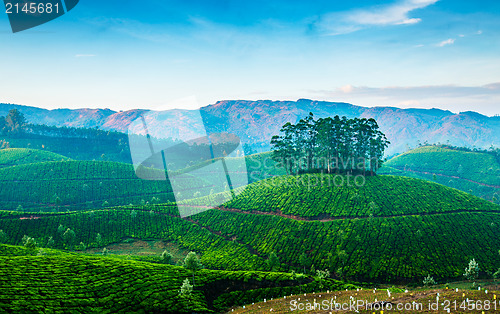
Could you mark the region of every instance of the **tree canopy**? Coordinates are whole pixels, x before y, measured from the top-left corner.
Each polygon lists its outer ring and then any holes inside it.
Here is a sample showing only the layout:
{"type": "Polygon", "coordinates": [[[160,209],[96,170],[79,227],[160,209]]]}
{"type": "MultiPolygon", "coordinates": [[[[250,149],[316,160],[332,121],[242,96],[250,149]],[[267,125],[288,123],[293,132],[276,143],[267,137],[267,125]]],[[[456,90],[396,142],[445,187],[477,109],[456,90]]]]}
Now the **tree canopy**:
{"type": "Polygon", "coordinates": [[[0,117],[0,133],[9,134],[17,134],[22,132],[23,131],[23,127],[26,125],[26,121],[24,116],[21,112],[16,109],[11,109],[6,117],[0,117]]]}
{"type": "Polygon", "coordinates": [[[288,174],[293,174],[317,172],[337,173],[350,172],[358,172],[366,174],[367,167],[372,175],[381,167],[385,149],[390,143],[381,131],[375,119],[358,118],[350,119],[345,117],[323,118],[315,120],[313,114],[309,113],[307,117],[300,120],[297,124],[287,123],[280,129],[280,134],[272,137],[271,142],[273,153],[273,159],[280,163],[286,170],[288,174]]]}

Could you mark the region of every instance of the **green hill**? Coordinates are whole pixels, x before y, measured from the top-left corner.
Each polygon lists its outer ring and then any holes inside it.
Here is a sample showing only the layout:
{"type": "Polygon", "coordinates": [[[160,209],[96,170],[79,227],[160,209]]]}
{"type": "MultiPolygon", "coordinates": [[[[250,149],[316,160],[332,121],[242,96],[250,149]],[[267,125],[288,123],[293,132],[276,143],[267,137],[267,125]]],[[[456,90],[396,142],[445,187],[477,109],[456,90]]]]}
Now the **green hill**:
{"type": "Polygon", "coordinates": [[[319,175],[304,175],[296,177],[284,176],[258,182],[249,186],[237,197],[223,206],[226,208],[244,211],[257,211],[270,212],[312,218],[319,216],[324,218],[333,217],[350,217],[389,216],[438,213],[458,211],[489,211],[498,210],[498,206],[461,192],[430,182],[408,178],[392,176],[379,176],[362,178],[317,174],[319,175]]]}
{"type": "Polygon", "coordinates": [[[26,149],[18,148],[20,149],[13,148],[15,149],[4,149],[0,150],[0,168],[8,167],[17,165],[43,162],[54,161],[65,161],[69,160],[69,158],[52,152],[34,149],[26,149]]]}
{"type": "MultiPolygon", "coordinates": [[[[180,288],[184,280],[188,278],[193,285],[192,272],[182,267],[141,262],[105,257],[89,256],[65,253],[55,250],[44,249],[38,252],[20,247],[0,245],[0,261],[3,265],[0,270],[0,312],[93,312],[97,313],[134,312],[149,313],[153,312],[170,313],[187,312],[221,312],[235,305],[261,301],[265,298],[279,297],[285,295],[318,289],[320,283],[310,277],[298,278],[292,274],[265,272],[235,272],[211,270],[200,270],[195,273],[194,288],[191,296],[180,295],[180,288]]],[[[339,290],[352,287],[333,280],[328,280],[321,283],[326,288],[339,290]]]]}
{"type": "MultiPolygon", "coordinates": [[[[95,208],[119,205],[137,204],[149,202],[166,202],[174,199],[170,185],[168,181],[143,180],[137,177],[132,165],[112,162],[82,161],[62,161],[20,165],[0,169],[0,209],[17,209],[20,204],[24,210],[33,211],[60,211],[95,208]]],[[[177,184],[184,185],[189,191],[190,184],[189,180],[177,184]]],[[[148,169],[152,177],[156,175],[157,171],[148,169]]]]}
{"type": "MultiPolygon", "coordinates": [[[[229,170],[228,173],[247,173],[248,177],[248,182],[251,183],[277,176],[286,175],[285,169],[279,166],[272,158],[272,152],[264,152],[241,157],[229,157],[225,158],[225,161],[229,170]]],[[[189,172],[196,169],[200,169],[214,161],[220,160],[217,158],[213,160],[208,160],[200,163],[195,166],[188,167],[179,171],[180,172],[189,172]]],[[[207,175],[212,175],[211,173],[207,173],[207,175]]]]}
{"type": "Polygon", "coordinates": [[[413,150],[393,158],[385,163],[383,168],[378,172],[381,174],[390,174],[423,179],[435,182],[467,192],[490,201],[494,201],[500,204],[500,160],[495,154],[486,152],[474,152],[437,146],[425,146],[413,150]]]}
{"type": "MultiPolygon", "coordinates": [[[[74,161],[60,155],[46,151],[31,149],[8,149],[0,151],[0,209],[15,210],[20,206],[27,211],[61,211],[87,209],[133,204],[166,202],[174,200],[171,187],[168,181],[145,180],[138,178],[132,165],[114,162],[96,161],[74,161]]],[[[235,158],[227,158],[227,164],[231,170],[239,173],[246,172],[250,183],[277,175],[283,174],[267,153],[235,158]]],[[[190,189],[193,185],[189,182],[176,182],[182,187],[186,187],[185,191],[194,195],[195,191],[190,189]]],[[[165,173],[150,169],[151,177],[165,173]]],[[[198,179],[192,180],[203,180],[203,172],[198,171],[198,179]]],[[[189,172],[197,167],[191,167],[182,171],[189,172]]],[[[207,177],[213,176],[211,172],[206,172],[207,177]]],[[[213,162],[207,161],[198,167],[213,162]]]]}
{"type": "MultiPolygon", "coordinates": [[[[280,263],[279,269],[284,271],[310,269],[313,264],[316,269],[327,269],[338,278],[347,278],[360,281],[399,282],[420,281],[429,274],[438,279],[460,278],[469,260],[475,257],[483,271],[496,271],[500,264],[500,244],[497,240],[500,235],[500,207],[466,193],[437,184],[416,179],[388,176],[369,177],[364,187],[337,187],[317,186],[310,189],[283,184],[273,186],[279,180],[307,182],[314,177],[325,180],[329,176],[313,175],[269,179],[252,184],[236,198],[219,209],[212,209],[184,219],[179,218],[175,204],[171,204],[46,215],[41,214],[22,216],[11,214],[0,217],[0,228],[5,232],[8,244],[19,244],[25,234],[36,238],[39,243],[47,243],[50,236],[54,238],[56,248],[70,248],[58,230],[70,228],[76,232],[75,244],[82,242],[90,247],[103,247],[130,237],[140,239],[162,239],[200,253],[203,265],[213,269],[240,270],[268,270],[267,259],[272,252],[277,253],[280,263]],[[103,237],[99,244],[96,239],[98,232],[103,237]]],[[[215,195],[188,201],[193,208],[208,207],[215,195]]]]}

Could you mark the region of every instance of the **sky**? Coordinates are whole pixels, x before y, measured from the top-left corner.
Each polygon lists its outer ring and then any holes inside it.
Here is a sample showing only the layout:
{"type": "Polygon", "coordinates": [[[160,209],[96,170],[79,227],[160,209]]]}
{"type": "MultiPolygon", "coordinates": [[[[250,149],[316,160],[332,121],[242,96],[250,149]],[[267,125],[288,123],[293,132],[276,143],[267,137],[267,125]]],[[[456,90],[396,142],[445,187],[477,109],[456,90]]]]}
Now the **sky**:
{"type": "Polygon", "coordinates": [[[254,100],[295,100],[301,98],[353,103],[364,107],[387,106],[406,108],[440,108],[455,112],[476,111],[489,116],[500,114],[500,1],[424,0],[361,1],[233,0],[152,0],[144,1],[112,0],[100,1],[82,0],[75,8],[60,18],[27,31],[12,33],[6,13],[0,11],[0,102],[21,104],[47,108],[109,108],[117,111],[138,108],[158,110],[177,108],[193,109],[223,100],[237,99],[254,100]]]}

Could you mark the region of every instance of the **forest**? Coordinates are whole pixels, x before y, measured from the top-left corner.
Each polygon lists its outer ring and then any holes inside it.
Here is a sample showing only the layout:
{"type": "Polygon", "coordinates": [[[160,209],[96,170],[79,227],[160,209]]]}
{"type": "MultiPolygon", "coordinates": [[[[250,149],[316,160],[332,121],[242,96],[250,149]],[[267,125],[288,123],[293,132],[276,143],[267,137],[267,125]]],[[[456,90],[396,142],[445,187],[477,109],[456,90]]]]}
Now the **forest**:
{"type": "Polygon", "coordinates": [[[286,169],[287,174],[293,174],[323,172],[330,173],[361,173],[366,176],[368,169],[371,176],[382,166],[384,152],[390,143],[384,133],[380,131],[379,127],[375,119],[338,117],[338,115],[333,118],[328,117],[315,120],[312,112],[307,117],[299,120],[297,124],[287,123],[280,129],[280,135],[273,136],[271,140],[273,159],[286,169]]]}

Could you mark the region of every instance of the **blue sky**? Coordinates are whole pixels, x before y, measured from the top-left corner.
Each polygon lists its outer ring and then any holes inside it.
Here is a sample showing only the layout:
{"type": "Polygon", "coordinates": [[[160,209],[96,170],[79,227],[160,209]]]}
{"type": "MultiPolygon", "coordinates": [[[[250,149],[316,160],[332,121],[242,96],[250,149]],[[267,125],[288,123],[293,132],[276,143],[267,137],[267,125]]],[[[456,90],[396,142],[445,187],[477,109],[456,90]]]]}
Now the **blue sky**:
{"type": "Polygon", "coordinates": [[[81,0],[79,5],[63,17],[28,31],[12,34],[6,14],[0,14],[0,101],[53,108],[108,108],[119,110],[135,108],[166,109],[176,107],[194,108],[227,99],[251,99],[295,100],[301,98],[349,102],[364,106],[388,106],[430,108],[437,107],[457,112],[471,110],[491,115],[500,113],[500,1],[417,0],[373,1],[220,0],[168,0],[138,1],[116,0],[99,1],[81,0]]]}

